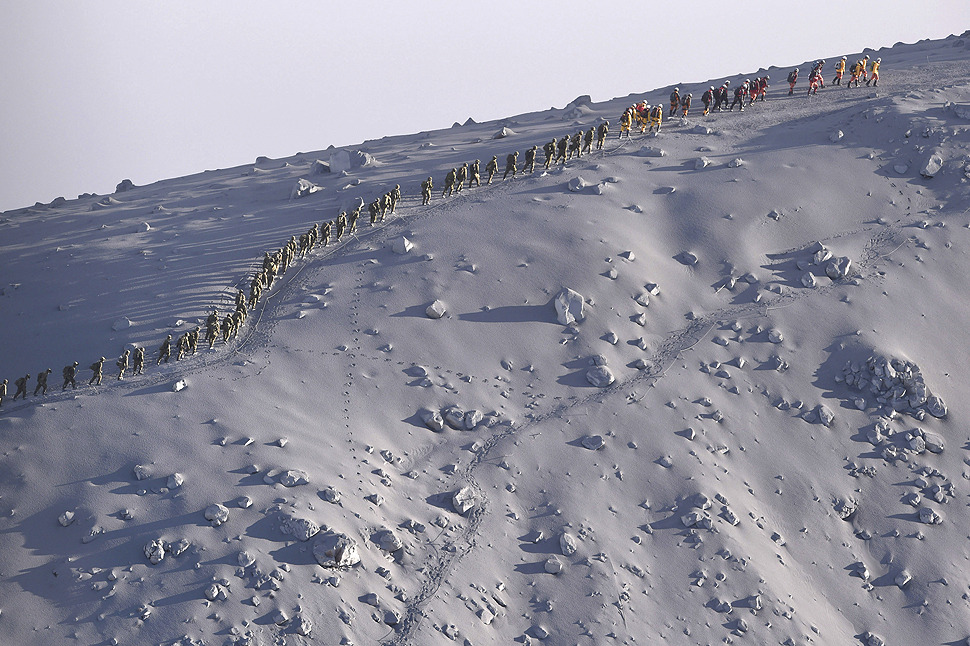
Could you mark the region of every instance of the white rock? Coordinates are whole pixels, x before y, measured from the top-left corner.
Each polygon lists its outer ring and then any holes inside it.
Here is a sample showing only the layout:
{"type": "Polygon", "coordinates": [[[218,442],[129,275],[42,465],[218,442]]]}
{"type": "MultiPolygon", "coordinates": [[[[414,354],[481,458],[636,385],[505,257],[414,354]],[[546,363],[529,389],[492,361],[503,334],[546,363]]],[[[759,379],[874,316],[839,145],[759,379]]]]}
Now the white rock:
{"type": "Polygon", "coordinates": [[[844,133],[840,130],[836,130],[830,134],[829,139],[832,143],[839,141],[844,137],[844,133]]]}
{"type": "Polygon", "coordinates": [[[582,295],[569,288],[564,288],[553,301],[557,312],[558,322],[562,325],[570,325],[576,322],[581,322],[584,318],[585,301],[582,295]]]}
{"type": "Polygon", "coordinates": [[[291,487],[308,484],[309,482],[309,476],[305,471],[299,470],[288,470],[281,475],[279,479],[280,483],[287,487],[291,487]]]}
{"type": "Polygon", "coordinates": [[[894,579],[895,584],[900,588],[904,587],[912,580],[912,576],[906,569],[900,571],[894,579]]]}
{"type": "Polygon", "coordinates": [[[469,487],[463,487],[454,493],[451,500],[454,510],[461,515],[465,515],[472,509],[477,506],[478,501],[474,491],[469,487]]]}
{"type": "Polygon", "coordinates": [[[744,162],[741,158],[736,158],[732,160],[726,165],[731,168],[736,168],[741,166],[745,163],[744,162]]]}
{"type": "Polygon", "coordinates": [[[595,366],[588,369],[586,373],[586,380],[592,385],[599,388],[604,388],[610,385],[615,381],[615,377],[611,370],[606,366],[595,366]]]}
{"type": "Polygon", "coordinates": [[[801,278],[801,283],[804,287],[809,288],[814,288],[817,284],[815,276],[809,271],[804,274],[801,278]]]}
{"type": "Polygon", "coordinates": [[[326,488],[320,494],[323,500],[332,504],[336,504],[340,501],[341,497],[338,491],[331,487],[326,488]]]}
{"type": "Polygon", "coordinates": [[[545,561],[544,568],[545,572],[552,574],[559,574],[563,571],[564,567],[561,561],[557,557],[553,556],[545,561]]]}
{"type": "Polygon", "coordinates": [[[153,564],[158,564],[164,559],[165,551],[165,543],[160,539],[153,539],[150,543],[146,544],[143,551],[146,557],[153,564]]]}
{"type": "Polygon", "coordinates": [[[771,343],[778,344],[782,343],[784,341],[784,337],[781,331],[775,328],[768,331],[768,339],[771,343]]]}
{"type": "Polygon", "coordinates": [[[133,474],[136,480],[141,481],[145,480],[151,477],[151,471],[148,466],[140,465],[136,465],[133,469],[133,474]]]}
{"type": "Polygon", "coordinates": [[[927,507],[924,507],[919,510],[919,519],[921,523],[928,524],[942,524],[942,516],[937,512],[931,508],[927,507]]]}
{"type": "Polygon", "coordinates": [[[289,620],[288,616],[286,614],[282,609],[278,609],[273,613],[271,618],[274,623],[279,626],[285,625],[289,620]]]}
{"type": "Polygon", "coordinates": [[[943,160],[941,156],[938,152],[934,152],[930,156],[926,163],[921,170],[920,173],[924,178],[933,178],[942,168],[943,164],[943,160]]]}
{"type": "Polygon", "coordinates": [[[710,165],[711,165],[712,161],[708,158],[703,156],[696,159],[694,163],[695,170],[700,170],[710,165]]]}
{"type": "Polygon", "coordinates": [[[440,300],[435,300],[426,310],[426,315],[432,319],[439,319],[443,317],[446,312],[446,305],[440,300]]]}
{"type": "Polygon", "coordinates": [[[282,520],[280,527],[282,533],[293,537],[302,542],[306,542],[320,531],[319,525],[312,520],[300,517],[287,517],[282,520]]]}
{"type": "Polygon", "coordinates": [[[311,635],[312,629],[312,622],[307,618],[302,616],[297,619],[294,631],[301,636],[308,637],[311,635]]]}
{"type": "Polygon", "coordinates": [[[700,134],[707,135],[714,134],[715,130],[707,126],[699,125],[695,125],[690,131],[691,133],[696,134],[700,134]]]}
{"type": "Polygon", "coordinates": [[[593,435],[591,436],[587,436],[583,438],[582,443],[585,448],[592,450],[597,450],[602,449],[605,445],[605,439],[600,435],[593,435]]]}
{"type": "Polygon", "coordinates": [[[172,392],[179,392],[187,387],[187,383],[185,379],[179,379],[173,383],[172,388],[172,392]]]}
{"type": "Polygon", "coordinates": [[[206,588],[204,592],[205,597],[210,601],[215,601],[218,599],[224,600],[228,598],[228,592],[223,586],[213,583],[206,588]]]}
{"type": "Polygon", "coordinates": [[[292,188],[290,194],[290,199],[296,199],[306,197],[323,189],[302,177],[292,188]]]}
{"type": "Polygon", "coordinates": [[[463,424],[465,429],[470,431],[475,429],[483,420],[484,417],[482,412],[478,410],[471,410],[466,412],[464,417],[463,424]]]}
{"type": "Polygon", "coordinates": [[[374,535],[373,539],[380,549],[386,552],[394,552],[403,548],[403,542],[391,529],[384,529],[374,535]]]}
{"type": "Polygon", "coordinates": [[[127,317],[123,317],[116,320],[112,323],[112,330],[119,331],[130,328],[132,326],[132,322],[127,317]]]}
{"type": "Polygon", "coordinates": [[[329,568],[349,568],[359,563],[361,559],[357,543],[347,535],[341,534],[329,534],[316,540],[312,549],[314,557],[321,566],[329,568]]]}
{"type": "Polygon", "coordinates": [[[937,418],[943,418],[947,416],[947,408],[941,397],[934,395],[930,395],[926,401],[926,410],[933,416],[937,418]]]}
{"type": "Polygon", "coordinates": [[[816,407],[816,413],[820,423],[827,427],[831,427],[834,422],[834,414],[831,409],[824,405],[821,404],[816,407]]]}
{"type": "Polygon", "coordinates": [[[648,146],[643,146],[636,154],[642,157],[663,157],[667,155],[666,151],[658,147],[648,146]]]}
{"type": "Polygon", "coordinates": [[[834,257],[825,265],[825,272],[828,277],[834,280],[844,278],[848,275],[851,265],[851,260],[847,257],[834,257]]]}
{"type": "Polygon", "coordinates": [[[244,509],[251,507],[253,503],[252,499],[248,496],[242,496],[236,500],[237,506],[244,509]]]}
{"type": "Polygon", "coordinates": [[[563,532],[560,537],[560,541],[559,541],[561,553],[565,556],[571,556],[575,554],[577,550],[577,546],[576,539],[569,532],[563,532]]]}
{"type": "Polygon", "coordinates": [[[497,139],[505,138],[517,134],[515,131],[507,127],[503,127],[493,135],[492,138],[497,139]]]}
{"type": "Polygon", "coordinates": [[[166,484],[169,489],[174,489],[182,486],[184,482],[184,476],[181,474],[176,472],[169,476],[166,484]]]}
{"type": "Polygon", "coordinates": [[[413,243],[402,235],[400,238],[397,238],[392,242],[391,247],[393,252],[400,255],[404,255],[410,252],[414,247],[413,243]]]}
{"type": "Polygon", "coordinates": [[[228,508],[221,504],[216,503],[206,508],[204,514],[205,518],[215,527],[219,526],[227,521],[229,517],[229,512],[228,508]]]}
{"type": "Polygon", "coordinates": [[[75,518],[75,513],[71,511],[64,511],[58,518],[58,522],[61,526],[66,527],[70,525],[74,522],[75,518]]]}
{"type": "Polygon", "coordinates": [[[567,183],[568,189],[573,192],[580,192],[588,186],[587,182],[581,177],[576,177],[572,179],[567,183]]]}
{"type": "Polygon", "coordinates": [[[439,432],[443,430],[445,426],[445,422],[440,412],[428,409],[426,409],[421,411],[420,415],[422,420],[428,428],[436,432],[439,432]]]}
{"type": "Polygon", "coordinates": [[[237,562],[239,566],[245,568],[250,566],[255,563],[255,558],[249,552],[245,551],[241,551],[237,556],[237,562]]]}

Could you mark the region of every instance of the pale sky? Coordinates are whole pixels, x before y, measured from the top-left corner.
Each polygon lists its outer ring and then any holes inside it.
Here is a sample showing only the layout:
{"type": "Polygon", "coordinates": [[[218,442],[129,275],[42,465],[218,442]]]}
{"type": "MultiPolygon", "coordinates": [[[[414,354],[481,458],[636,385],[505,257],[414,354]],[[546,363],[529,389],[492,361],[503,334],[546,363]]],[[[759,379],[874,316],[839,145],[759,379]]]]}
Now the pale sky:
{"type": "MultiPolygon", "coordinates": [[[[3,0],[0,4],[0,60],[2,64],[0,107],[0,211],[85,193],[110,194],[125,177],[140,184],[253,162],[257,156],[279,157],[393,135],[443,128],[471,117],[480,122],[563,105],[584,93],[599,101],[676,83],[689,84],[724,76],[929,38],[936,39],[970,30],[970,3],[965,0],[854,2],[766,0],[673,2],[501,0],[477,3],[404,0],[373,2],[226,0],[143,2],[136,0],[3,0]]],[[[883,69],[887,91],[892,70],[883,69]]]]}

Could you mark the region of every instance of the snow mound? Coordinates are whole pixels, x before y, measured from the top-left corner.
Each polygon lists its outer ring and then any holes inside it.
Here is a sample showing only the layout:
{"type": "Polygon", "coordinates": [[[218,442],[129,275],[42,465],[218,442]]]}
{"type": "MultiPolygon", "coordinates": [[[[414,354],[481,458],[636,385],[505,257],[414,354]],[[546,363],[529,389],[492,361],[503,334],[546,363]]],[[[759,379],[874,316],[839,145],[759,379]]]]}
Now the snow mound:
{"type": "Polygon", "coordinates": [[[121,318],[116,320],[111,324],[111,329],[115,331],[119,331],[124,330],[130,328],[132,324],[131,320],[126,317],[121,318]]]}
{"type": "Polygon", "coordinates": [[[501,139],[518,134],[515,131],[507,127],[502,127],[500,130],[493,134],[492,139],[501,139]]]}

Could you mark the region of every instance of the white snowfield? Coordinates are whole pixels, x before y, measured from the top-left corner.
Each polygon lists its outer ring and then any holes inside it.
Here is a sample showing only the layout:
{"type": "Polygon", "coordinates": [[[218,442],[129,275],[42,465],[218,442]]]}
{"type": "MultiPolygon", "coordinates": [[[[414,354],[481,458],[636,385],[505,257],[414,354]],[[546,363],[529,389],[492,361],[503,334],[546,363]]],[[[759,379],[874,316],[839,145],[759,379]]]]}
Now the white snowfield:
{"type": "Polygon", "coordinates": [[[679,85],[697,97],[685,122],[666,120],[659,136],[618,140],[620,113],[637,100],[666,104],[671,87],[623,98],[364,143],[345,151],[314,152],[0,214],[0,371],[11,387],[0,411],[0,640],[4,644],[786,644],[963,644],[970,634],[967,390],[970,252],[970,36],[883,49],[879,88],[828,87],[809,98],[804,80],[788,98],[785,68],[772,68],[767,102],[702,118],[701,92],[722,79],[679,85]],[[371,229],[365,208],[355,234],[296,260],[262,297],[235,341],[159,367],[155,362],[160,341],[203,324],[213,306],[225,315],[266,252],[397,184],[405,194],[394,215],[371,229]],[[606,118],[612,127],[605,148],[559,166],[501,181],[506,155],[597,125],[606,118]],[[443,200],[440,192],[448,169],[498,155],[497,179],[443,200]],[[117,381],[114,360],[132,344],[147,347],[146,373],[117,381]],[[61,392],[61,368],[79,361],[78,389],[61,392]],[[88,364],[106,356],[103,384],[90,387],[88,364]],[[48,395],[33,395],[36,373],[52,367],[48,395]],[[421,206],[420,185],[430,174],[437,184],[430,206],[421,206]],[[15,379],[29,373],[28,398],[13,401],[15,379]]]}

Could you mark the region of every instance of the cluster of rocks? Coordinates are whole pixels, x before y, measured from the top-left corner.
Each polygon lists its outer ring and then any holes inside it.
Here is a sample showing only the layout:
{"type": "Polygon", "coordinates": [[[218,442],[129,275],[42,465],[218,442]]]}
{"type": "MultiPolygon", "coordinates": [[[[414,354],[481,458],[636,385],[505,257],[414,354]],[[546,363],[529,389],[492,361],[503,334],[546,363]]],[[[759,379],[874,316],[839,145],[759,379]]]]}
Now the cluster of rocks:
{"type": "Polygon", "coordinates": [[[866,393],[872,395],[888,417],[893,417],[897,413],[905,413],[919,420],[924,419],[927,413],[937,418],[944,418],[947,414],[947,407],[940,397],[932,394],[926,385],[918,366],[912,362],[880,355],[873,355],[864,362],[852,361],[847,362],[840,375],[836,375],[836,380],[861,393],[854,401],[857,408],[864,410],[868,404],[865,398],[866,393]]]}
{"type": "Polygon", "coordinates": [[[586,372],[586,379],[592,385],[598,388],[605,388],[612,384],[615,380],[615,376],[607,365],[607,358],[603,355],[595,355],[589,359],[590,366],[586,372]]]}
{"type": "Polygon", "coordinates": [[[167,553],[176,558],[184,553],[190,546],[190,543],[184,538],[174,542],[167,542],[159,538],[151,541],[144,546],[143,552],[151,564],[157,564],[164,560],[167,553]]]}
{"type": "Polygon", "coordinates": [[[456,406],[450,406],[440,410],[428,409],[422,410],[419,414],[424,424],[430,429],[436,432],[442,432],[447,426],[457,430],[463,430],[472,431],[485,421],[485,416],[482,411],[475,409],[465,411],[456,406]]]}
{"type": "Polygon", "coordinates": [[[796,263],[798,269],[804,272],[801,277],[800,282],[805,287],[811,288],[817,285],[816,275],[811,269],[819,270],[832,280],[839,280],[847,278],[850,274],[852,264],[850,259],[846,256],[834,256],[826,247],[817,242],[808,249],[812,256],[811,260],[801,260],[796,263]]]}

